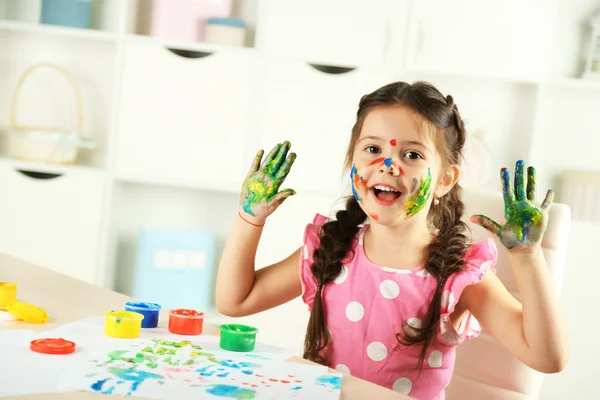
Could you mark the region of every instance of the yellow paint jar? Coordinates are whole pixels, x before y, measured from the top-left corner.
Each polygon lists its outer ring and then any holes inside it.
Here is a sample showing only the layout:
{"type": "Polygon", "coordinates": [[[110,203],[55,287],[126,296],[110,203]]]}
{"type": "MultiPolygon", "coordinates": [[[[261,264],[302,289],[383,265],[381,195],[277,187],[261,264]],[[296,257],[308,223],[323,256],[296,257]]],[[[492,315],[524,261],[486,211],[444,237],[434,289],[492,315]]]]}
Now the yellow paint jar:
{"type": "Polygon", "coordinates": [[[13,283],[5,282],[0,282],[0,308],[5,309],[8,304],[12,302],[16,301],[17,289],[17,285],[13,283]]]}
{"type": "Polygon", "coordinates": [[[105,313],[105,326],[104,333],[108,336],[119,338],[137,338],[140,334],[142,321],[144,317],[142,314],[128,311],[110,311],[105,313]]]}

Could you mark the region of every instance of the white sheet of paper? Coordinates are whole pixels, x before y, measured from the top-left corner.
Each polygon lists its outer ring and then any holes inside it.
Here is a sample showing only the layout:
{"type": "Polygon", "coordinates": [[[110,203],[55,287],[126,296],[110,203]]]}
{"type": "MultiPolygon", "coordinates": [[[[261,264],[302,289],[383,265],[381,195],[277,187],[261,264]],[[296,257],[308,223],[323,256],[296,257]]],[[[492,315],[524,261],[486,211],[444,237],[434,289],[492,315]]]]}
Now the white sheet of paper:
{"type": "Polygon", "coordinates": [[[29,330],[6,330],[0,331],[0,376],[11,376],[15,378],[3,379],[0,385],[0,396],[14,396],[32,394],[63,392],[67,389],[60,389],[58,384],[65,371],[72,370],[75,361],[81,357],[85,361],[91,353],[120,346],[126,343],[132,344],[136,341],[142,341],[146,339],[162,339],[170,341],[177,341],[188,340],[201,343],[204,349],[228,360],[228,354],[241,357],[249,362],[253,360],[260,360],[283,361],[296,354],[294,350],[275,347],[257,343],[255,351],[250,353],[237,353],[220,349],[218,337],[206,335],[190,336],[174,335],[164,328],[142,329],[141,339],[121,339],[109,337],[104,334],[104,319],[100,317],[92,317],[43,332],[36,332],[29,330]],[[50,355],[37,353],[29,349],[30,341],[38,338],[63,338],[75,342],[77,347],[75,353],[66,355],[50,355]]]}
{"type": "Polygon", "coordinates": [[[2,383],[0,385],[0,396],[13,396],[61,392],[57,386],[58,378],[63,371],[68,371],[72,364],[73,360],[77,358],[79,354],[59,355],[51,355],[36,353],[30,349],[30,342],[35,339],[47,337],[47,332],[36,332],[29,330],[5,330],[0,332],[0,375],[2,383]]]}
{"type": "Polygon", "coordinates": [[[61,388],[127,396],[131,395],[157,399],[181,399],[188,398],[219,399],[227,398],[250,399],[312,399],[339,400],[342,378],[341,374],[329,374],[326,367],[262,359],[248,358],[246,354],[210,350],[202,341],[184,342],[137,340],[124,342],[119,346],[104,352],[94,352],[84,361],[78,362],[71,371],[64,373],[60,383],[61,388]]]}

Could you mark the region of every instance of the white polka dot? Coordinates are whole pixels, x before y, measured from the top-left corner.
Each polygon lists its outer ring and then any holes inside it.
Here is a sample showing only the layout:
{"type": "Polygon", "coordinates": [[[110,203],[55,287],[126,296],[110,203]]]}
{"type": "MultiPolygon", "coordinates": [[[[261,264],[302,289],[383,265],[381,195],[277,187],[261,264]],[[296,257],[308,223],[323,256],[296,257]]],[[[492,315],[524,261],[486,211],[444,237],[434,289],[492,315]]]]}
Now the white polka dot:
{"type": "Polygon", "coordinates": [[[448,298],[448,308],[452,307],[454,305],[455,299],[454,294],[451,292],[450,291],[448,298]]]}
{"type": "Polygon", "coordinates": [[[410,392],[412,388],[412,382],[407,378],[399,378],[393,383],[392,388],[393,390],[402,394],[408,395],[410,392]]]}
{"type": "Polygon", "coordinates": [[[342,267],[339,274],[338,275],[334,280],[334,281],[336,284],[340,284],[344,282],[346,279],[348,275],[348,269],[346,266],[342,266],[342,267]]]}
{"type": "Polygon", "coordinates": [[[442,358],[442,354],[439,350],[436,350],[432,351],[428,358],[428,362],[430,367],[434,368],[438,368],[442,366],[443,362],[442,358]]]}
{"type": "Polygon", "coordinates": [[[422,321],[418,318],[410,318],[408,319],[407,319],[404,326],[404,330],[406,334],[413,337],[417,336],[419,332],[416,330],[421,328],[422,326],[422,321]]]}
{"type": "Polygon", "coordinates": [[[448,303],[448,299],[451,292],[449,290],[445,290],[442,294],[441,301],[441,306],[443,309],[447,309],[448,303]]]}
{"type": "Polygon", "coordinates": [[[307,245],[304,245],[303,248],[303,256],[304,260],[308,260],[309,256],[308,253],[308,249],[307,245]]]}
{"type": "Polygon", "coordinates": [[[355,322],[359,321],[363,318],[364,314],[364,310],[363,306],[359,303],[355,301],[352,301],[347,305],[346,310],[346,315],[349,320],[353,322],[355,322]]]}
{"type": "Polygon", "coordinates": [[[410,318],[406,321],[409,326],[410,326],[418,329],[422,327],[422,320],[421,320],[418,318],[410,318]]]}
{"type": "Polygon", "coordinates": [[[387,299],[393,299],[397,297],[399,295],[400,291],[399,285],[395,282],[391,280],[385,280],[380,283],[380,291],[383,297],[387,299]]]}
{"type": "Polygon", "coordinates": [[[371,360],[376,361],[380,361],[384,359],[387,355],[387,349],[383,343],[379,342],[373,342],[368,345],[366,350],[368,355],[371,360]]]}
{"type": "Polygon", "coordinates": [[[343,364],[337,364],[334,369],[342,373],[347,375],[351,375],[351,372],[347,366],[343,364]]]}
{"type": "Polygon", "coordinates": [[[423,269],[421,270],[417,272],[416,271],[416,275],[423,277],[426,277],[430,275],[430,273],[425,269],[423,269]]]}

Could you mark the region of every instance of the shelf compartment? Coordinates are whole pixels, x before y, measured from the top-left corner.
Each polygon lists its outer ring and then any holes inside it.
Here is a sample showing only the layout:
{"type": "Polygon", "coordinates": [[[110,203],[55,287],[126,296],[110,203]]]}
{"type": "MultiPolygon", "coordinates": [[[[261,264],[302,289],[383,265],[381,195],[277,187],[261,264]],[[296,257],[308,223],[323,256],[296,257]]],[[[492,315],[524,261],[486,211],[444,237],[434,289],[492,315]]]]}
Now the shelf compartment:
{"type": "Polygon", "coordinates": [[[251,86],[254,69],[254,59],[251,53],[232,51],[218,51],[206,57],[196,58],[180,57],[157,43],[136,41],[127,43],[126,48],[116,154],[116,174],[118,179],[151,182],[183,182],[190,187],[212,185],[216,187],[239,185],[241,179],[246,173],[245,157],[246,153],[245,145],[249,130],[251,86]]]}
{"type": "Polygon", "coordinates": [[[0,199],[0,217],[2,224],[10,229],[0,230],[0,251],[94,284],[97,271],[99,254],[99,237],[103,208],[103,196],[105,181],[105,172],[94,169],[72,168],[48,168],[2,159],[0,163],[0,180],[4,188],[8,188],[0,199]]]}

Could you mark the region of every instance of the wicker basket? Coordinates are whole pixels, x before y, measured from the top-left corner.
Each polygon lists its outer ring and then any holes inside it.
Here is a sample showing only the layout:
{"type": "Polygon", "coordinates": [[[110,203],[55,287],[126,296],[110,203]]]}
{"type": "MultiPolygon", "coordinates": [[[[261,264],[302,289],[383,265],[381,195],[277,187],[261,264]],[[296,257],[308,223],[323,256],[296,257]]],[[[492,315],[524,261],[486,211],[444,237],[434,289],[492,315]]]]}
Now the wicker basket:
{"type": "Polygon", "coordinates": [[[63,67],[49,63],[40,63],[29,67],[20,77],[13,95],[10,114],[8,145],[10,155],[14,158],[27,161],[62,164],[73,164],[77,158],[80,148],[94,149],[94,143],[81,138],[83,123],[83,108],[80,90],[73,76],[63,67]],[[72,88],[76,97],[77,110],[76,133],[66,129],[42,126],[19,125],[16,120],[19,94],[25,81],[30,74],[41,68],[49,68],[59,72],[65,77],[72,88]]]}

